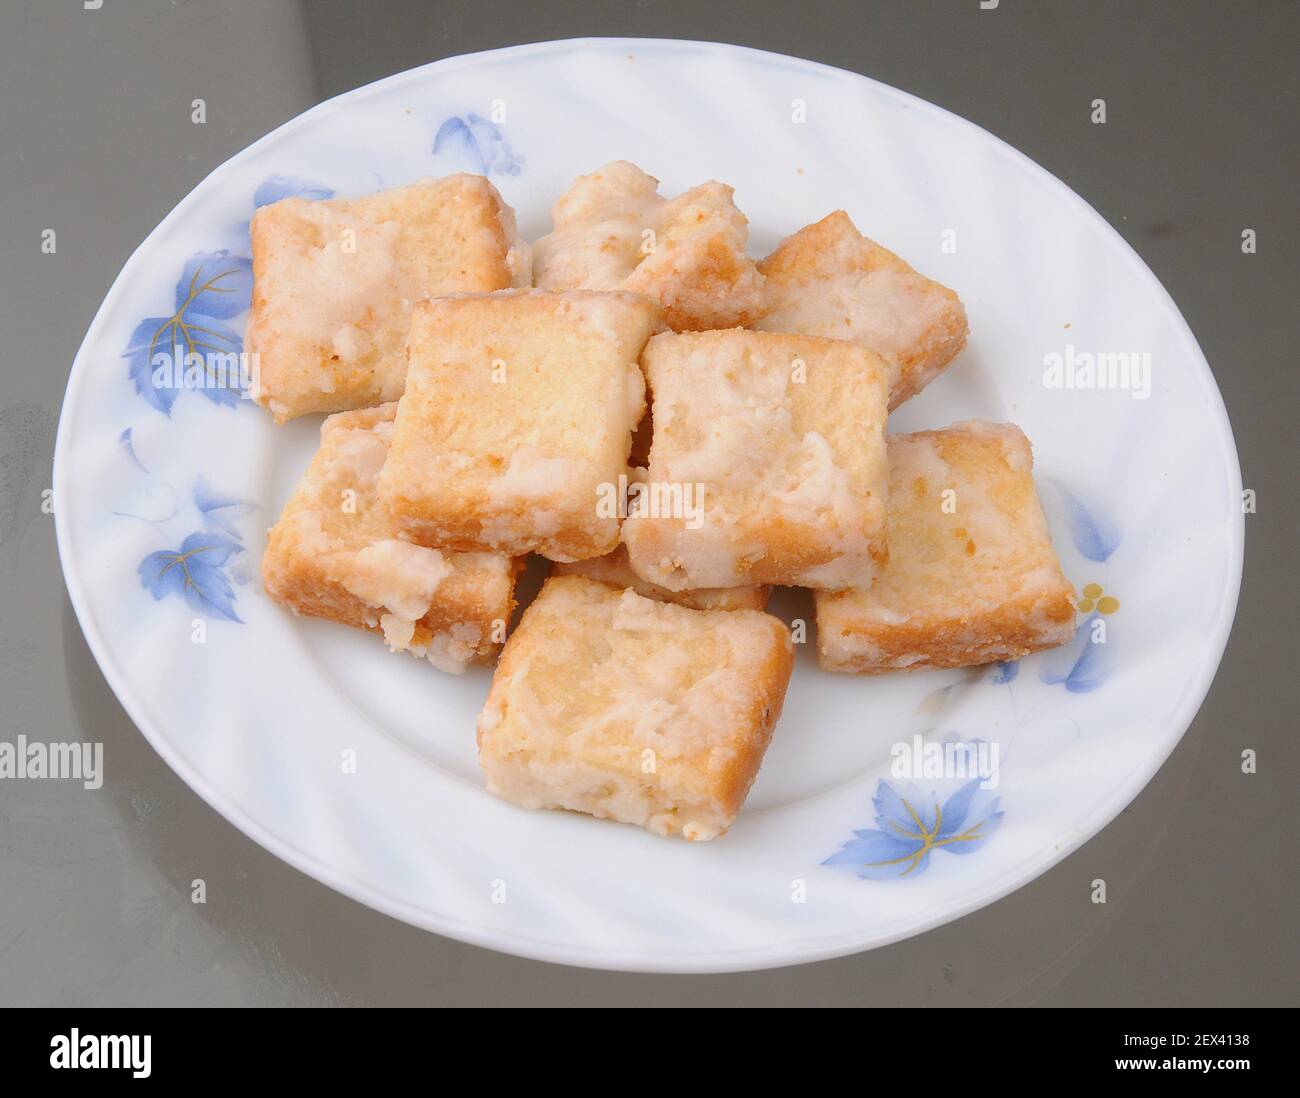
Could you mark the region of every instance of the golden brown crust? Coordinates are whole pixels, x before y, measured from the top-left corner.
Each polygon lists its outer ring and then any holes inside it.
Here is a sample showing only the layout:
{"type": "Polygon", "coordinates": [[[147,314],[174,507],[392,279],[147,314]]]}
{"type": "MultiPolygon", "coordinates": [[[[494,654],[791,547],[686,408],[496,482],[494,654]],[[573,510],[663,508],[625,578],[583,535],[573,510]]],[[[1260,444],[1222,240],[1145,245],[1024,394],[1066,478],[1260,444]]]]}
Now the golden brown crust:
{"type": "Polygon", "coordinates": [[[645,479],[647,506],[630,507],[623,534],[633,568],[641,578],[672,590],[776,584],[836,589],[847,586],[889,556],[884,531],[887,472],[884,441],[887,366],[875,355],[854,344],[816,337],[731,329],[715,332],[657,335],[647,345],[642,361],[654,400],[654,437],[645,479]],[[679,492],[684,498],[689,487],[699,507],[656,508],[653,493],[679,492]]]}
{"type": "Polygon", "coordinates": [[[893,366],[889,407],[891,411],[935,378],[965,345],[968,331],[966,312],[955,292],[921,275],[894,253],[862,235],[842,209],[786,238],[758,267],[766,278],[771,311],[754,325],[762,330],[798,332],[854,341],[889,358],[893,366]]]}
{"type": "MultiPolygon", "coordinates": [[[[880,674],[902,671],[979,666],[995,662],[1019,659],[1034,652],[1065,643],[1072,636],[1075,618],[1070,587],[1016,598],[996,608],[973,613],[955,613],[947,619],[918,621],[897,625],[872,624],[866,628],[839,626],[842,652],[851,653],[856,639],[862,647],[856,653],[840,655],[824,652],[819,643],[819,661],[824,670],[868,674],[880,674]],[[1068,631],[1058,632],[1055,626],[1068,625],[1068,631]],[[1048,625],[1031,623],[1040,618],[1048,625]]],[[[820,613],[823,593],[817,593],[820,613]]],[[[838,596],[828,592],[826,602],[838,596]]]]}
{"type": "MultiPolygon", "coordinates": [[[[378,619],[383,609],[372,607],[346,589],[315,561],[287,556],[293,552],[281,541],[264,557],[263,582],[269,597],[299,615],[323,619],[383,635],[378,619]]],[[[449,634],[454,627],[472,625],[482,628],[482,640],[471,643],[474,651],[469,663],[492,664],[503,641],[492,636],[504,637],[504,629],[517,606],[513,589],[523,565],[523,558],[511,558],[509,566],[509,589],[504,598],[489,594],[473,574],[465,574],[446,584],[426,614],[416,624],[408,646],[411,650],[426,649],[436,635],[449,634]]]]}
{"type": "Polygon", "coordinates": [[[245,349],[257,355],[254,398],[272,411],[278,423],[311,412],[346,410],[398,399],[405,371],[403,341],[413,301],[461,291],[489,291],[513,286],[530,277],[530,252],[515,232],[514,213],[491,184],[481,176],[455,175],[396,188],[358,199],[306,200],[292,197],[257,209],[250,224],[254,285],[245,349]]]}
{"type": "Polygon", "coordinates": [[[514,606],[514,586],[523,561],[496,554],[435,554],[410,547],[416,558],[404,566],[416,569],[415,591],[402,573],[402,559],[391,565],[381,556],[379,569],[366,566],[371,557],[394,547],[397,531],[376,499],[375,479],[388,444],[383,432],[392,424],[395,404],[329,416],[322,426],[322,444],[269,535],[262,561],[263,584],[270,598],[297,613],[383,633],[392,645],[430,656],[450,670],[458,662],[490,662],[498,649],[514,606]],[[423,611],[412,614],[407,598],[421,599],[423,611]],[[383,597],[385,584],[393,591],[387,603],[383,597]]]}
{"type": "Polygon", "coordinates": [[[773,633],[780,638],[781,643],[774,643],[760,666],[756,668],[753,677],[755,692],[749,709],[749,721],[753,729],[753,748],[747,753],[737,755],[732,763],[719,775],[718,794],[726,815],[733,819],[737,816],[757,777],[762,761],[782,712],[788,684],[793,672],[794,650],[784,626],[776,618],[771,618],[773,633]]]}
{"type": "Polygon", "coordinates": [[[889,513],[890,560],[869,588],[816,594],[819,662],[826,669],[870,674],[935,667],[963,667],[1016,658],[1067,642],[1074,634],[1073,590],[1060,569],[1033,484],[1029,442],[1015,426],[972,422],[941,430],[889,437],[891,471],[889,513]]]}
{"type": "Polygon", "coordinates": [[[793,646],[782,622],[756,610],[698,611],[654,601],[579,576],[550,577],[507,643],[477,728],[480,758],[491,792],[526,808],[562,808],[643,826],[655,833],[705,841],[725,832],[736,816],[753,781],[779,715],[793,665],[793,646]]]}
{"type": "Polygon", "coordinates": [[[404,537],[421,544],[458,550],[493,549],[517,555],[534,550],[552,559],[573,560],[603,555],[617,545],[620,518],[600,504],[625,471],[633,430],[644,410],[644,381],[635,360],[661,316],[655,303],[637,293],[521,291],[446,297],[420,304],[414,311],[408,340],[409,368],[406,393],[399,404],[393,446],[380,478],[380,492],[404,537]]]}
{"type": "Polygon", "coordinates": [[[700,610],[728,610],[741,609],[764,610],[772,590],[770,585],[673,591],[642,579],[633,570],[628,559],[626,546],[620,544],[614,551],[605,556],[577,562],[552,564],[549,574],[558,576],[578,575],[621,589],[632,589],[641,596],[700,610]]]}
{"type": "Polygon", "coordinates": [[[903,260],[885,248],[872,242],[870,248],[854,249],[845,255],[841,250],[846,241],[865,240],[844,210],[837,210],[785,238],[770,255],[759,261],[759,267],[766,277],[778,280],[782,284],[798,283],[833,277],[847,269],[865,273],[889,266],[911,269],[903,260]]]}
{"type": "Polygon", "coordinates": [[[745,253],[748,221],[735,206],[733,188],[715,181],[701,184],[668,201],[657,193],[658,181],[628,162],[616,161],[577,179],[553,207],[554,231],[535,243],[536,285],[549,289],[620,289],[643,293],[661,303],[666,323],[675,331],[696,331],[751,324],[769,310],[763,277],[745,253]]]}
{"type": "MultiPolygon", "coordinates": [[[[692,235],[670,236],[660,246],[662,250],[642,263],[624,283],[626,289],[647,294],[663,304],[665,323],[674,331],[700,331],[751,325],[767,313],[769,307],[763,288],[763,280],[729,224],[710,232],[696,228],[692,235]]],[[[726,188],[729,201],[731,188],[726,188]]]]}

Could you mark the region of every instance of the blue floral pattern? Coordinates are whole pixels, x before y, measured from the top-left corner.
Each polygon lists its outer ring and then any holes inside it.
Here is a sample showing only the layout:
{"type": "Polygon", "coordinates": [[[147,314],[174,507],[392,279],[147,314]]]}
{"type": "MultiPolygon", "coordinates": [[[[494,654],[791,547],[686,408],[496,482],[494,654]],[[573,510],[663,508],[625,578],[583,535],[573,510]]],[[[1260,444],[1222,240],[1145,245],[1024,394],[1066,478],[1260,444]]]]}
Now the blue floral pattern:
{"type": "MultiPolygon", "coordinates": [[[[129,377],[149,405],[169,416],[180,391],[175,372],[156,368],[155,355],[198,354],[206,364],[208,354],[242,355],[243,336],[226,324],[249,309],[252,291],[252,263],[248,257],[225,250],[195,254],[185,264],[175,287],[173,315],[147,318],[135,328],[123,357],[129,358],[129,377]]],[[[200,528],[191,530],[176,548],[159,549],[147,555],[136,569],[142,586],[157,600],[179,595],[195,613],[239,623],[235,586],[244,580],[236,572],[236,560],[244,551],[243,536],[236,523],[254,510],[254,504],[217,490],[201,475],[192,486],[190,497],[200,528]]],[[[333,197],[333,189],[297,177],[273,174],[257,187],[252,198],[256,208],[291,197],[319,200],[333,197]]],[[[244,394],[246,375],[240,373],[237,384],[201,384],[193,386],[218,406],[234,406],[244,394]]],[[[153,476],[136,449],[133,427],[122,430],[118,441],[136,472],[153,476]]],[[[160,517],[115,510],[114,514],[146,522],[162,531],[182,512],[178,503],[172,503],[168,512],[160,517]]],[[[164,481],[154,480],[150,487],[177,501],[180,493],[164,481]]]]}
{"type": "MultiPolygon", "coordinates": [[[[155,409],[169,416],[180,391],[192,388],[219,406],[235,407],[246,394],[247,373],[241,366],[234,374],[222,372],[243,352],[243,335],[226,323],[250,309],[252,288],[252,263],[250,257],[225,249],[195,255],[186,263],[175,287],[174,312],[168,317],[149,317],[137,324],[122,355],[129,360],[128,375],[140,395],[155,409]],[[188,355],[199,354],[201,374],[190,384],[190,370],[183,365],[188,355]],[[220,369],[209,356],[220,356],[220,369]]],[[[316,201],[333,197],[334,189],[299,177],[273,174],[256,187],[252,203],[255,209],[293,196],[316,201]]],[[[247,238],[248,222],[238,225],[239,236],[247,238]]]]}
{"type": "Polygon", "coordinates": [[[513,152],[509,143],[504,140],[499,126],[471,111],[465,117],[453,116],[444,121],[435,135],[432,151],[435,156],[459,147],[479,173],[486,176],[500,174],[516,176],[520,174],[525,157],[513,152]]]}
{"type": "Polygon", "coordinates": [[[139,567],[142,584],[158,601],[169,595],[180,595],[196,613],[242,622],[234,610],[235,593],[225,567],[233,556],[244,550],[236,539],[209,531],[199,531],[186,536],[179,549],[157,551],[146,557],[139,567]]]}
{"type": "MultiPolygon", "coordinates": [[[[148,554],[136,569],[141,584],[158,601],[170,596],[180,596],[195,613],[242,624],[235,608],[236,595],[235,586],[244,580],[234,572],[235,559],[244,552],[243,535],[235,523],[256,509],[251,502],[216,491],[203,476],[194,481],[189,500],[198,516],[199,529],[191,529],[176,548],[161,549],[148,554]]],[[[156,518],[116,511],[121,517],[144,520],[165,535],[168,525],[181,514],[180,506],[173,506],[168,514],[156,518]]],[[[136,469],[148,476],[148,470],[137,454],[132,441],[132,430],[128,428],[120,436],[124,451],[136,469]]],[[[166,482],[154,481],[152,487],[175,492],[166,482]]]]}
{"type": "Polygon", "coordinates": [[[1004,819],[999,798],[981,786],[981,779],[972,777],[943,798],[938,790],[921,788],[913,783],[901,783],[897,787],[882,779],[878,783],[872,803],[875,811],[874,828],[859,830],[822,864],[851,870],[860,878],[871,880],[895,880],[918,876],[928,868],[932,852],[941,851],[961,855],[973,853],[982,848],[1004,819]]]}
{"type": "Polygon", "coordinates": [[[1003,661],[993,665],[993,672],[991,681],[999,685],[1008,684],[1015,680],[1019,672],[1019,660],[1003,661]]]}
{"type": "MultiPolygon", "coordinates": [[[[1042,653],[1037,657],[1040,681],[1049,685],[1062,685],[1070,693],[1088,693],[1103,685],[1114,669],[1113,647],[1094,640],[1095,623],[1102,617],[1100,613],[1089,613],[1079,625],[1072,640],[1059,648],[1042,653]]],[[[1118,526],[1085,506],[1076,494],[1059,482],[1049,481],[1061,502],[1072,543],[1081,556],[1095,563],[1105,563],[1118,548],[1122,540],[1118,526]]],[[[933,690],[918,706],[918,712],[937,713],[945,708],[958,682],[933,690]]],[[[1019,674],[1020,660],[992,664],[987,681],[996,685],[1010,685],[1019,674]]],[[[1089,600],[1079,607],[1086,611],[1092,609],[1093,601],[1089,600]]]]}
{"type": "MultiPolygon", "coordinates": [[[[934,850],[969,855],[982,847],[1004,818],[999,799],[983,787],[977,777],[947,793],[880,779],[872,802],[875,810],[874,827],[856,831],[840,850],[821,864],[852,870],[863,879],[886,880],[915,877],[928,868],[934,850]]],[[[1037,655],[1039,680],[1077,694],[1094,691],[1106,681],[1114,668],[1113,647],[1094,639],[1099,619],[1118,608],[1118,599],[1101,600],[1101,584],[1088,584],[1078,610],[1086,613],[1072,640],[1063,646],[1037,655]]],[[[1104,564],[1121,545],[1120,527],[1086,506],[1075,492],[1052,480],[1075,551],[1093,564],[1104,564]]],[[[932,690],[917,706],[917,713],[936,720],[961,695],[984,684],[1003,687],[1014,697],[1013,684],[1021,671],[1020,661],[1014,660],[966,670],[961,678],[932,690]]]]}
{"type": "Polygon", "coordinates": [[[119,442],[135,466],[142,472],[148,473],[148,469],[145,467],[136,454],[133,441],[133,428],[126,428],[119,436],[119,442]]]}
{"type": "Polygon", "coordinates": [[[1113,553],[1121,542],[1121,533],[1117,524],[1098,515],[1096,511],[1087,507],[1076,493],[1057,480],[1048,481],[1060,498],[1071,539],[1076,549],[1085,559],[1097,563],[1105,562],[1113,553]]]}
{"type": "Polygon", "coordinates": [[[1095,690],[1107,680],[1113,669],[1109,643],[1100,643],[1093,640],[1094,623],[1099,620],[1099,615],[1091,614],[1081,623],[1073,639],[1066,645],[1043,655],[1039,676],[1041,681],[1049,685],[1063,685],[1070,693],[1086,693],[1095,690]]]}
{"type": "Polygon", "coordinates": [[[192,494],[193,503],[203,519],[205,528],[241,541],[242,537],[233,520],[249,515],[254,509],[254,505],[247,501],[231,496],[225,495],[213,490],[205,477],[200,476],[195,483],[192,494]]]}
{"type": "Polygon", "coordinates": [[[335,193],[334,189],[297,177],[282,175],[273,175],[264,180],[254,192],[253,200],[254,206],[258,208],[291,197],[297,197],[309,200],[322,200],[332,198],[335,193]]]}
{"type": "MultiPolygon", "coordinates": [[[[1113,652],[1108,637],[1105,643],[1094,640],[1094,633],[1100,614],[1090,613],[1080,624],[1072,641],[1041,656],[1039,679],[1047,685],[1062,685],[1070,693],[1086,693],[1097,689],[1108,679],[1114,668],[1113,652]]],[[[1085,505],[1078,494],[1059,481],[1049,481],[1061,502],[1072,543],[1081,556],[1093,563],[1105,563],[1120,546],[1122,537],[1118,524],[1085,505]]],[[[1079,609],[1091,609],[1090,600],[1079,609]]]]}
{"type": "Polygon", "coordinates": [[[222,250],[193,256],[185,265],[175,288],[175,310],[171,316],[145,318],[135,329],[122,356],[129,360],[128,374],[138,393],[154,408],[168,416],[181,390],[190,386],[176,384],[181,366],[189,355],[199,355],[206,374],[192,387],[217,405],[236,407],[244,391],[240,375],[232,385],[229,378],[211,376],[210,355],[239,356],[243,349],[242,335],[224,323],[249,309],[252,287],[251,259],[222,250]]]}

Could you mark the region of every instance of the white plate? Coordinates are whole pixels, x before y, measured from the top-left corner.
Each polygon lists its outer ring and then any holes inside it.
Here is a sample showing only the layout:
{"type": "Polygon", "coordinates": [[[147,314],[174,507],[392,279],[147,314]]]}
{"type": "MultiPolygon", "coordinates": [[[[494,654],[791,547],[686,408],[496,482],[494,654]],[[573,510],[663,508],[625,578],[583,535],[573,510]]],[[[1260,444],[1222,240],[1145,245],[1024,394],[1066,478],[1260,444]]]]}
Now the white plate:
{"type": "MultiPolygon", "coordinates": [[[[99,311],[74,364],[60,423],[55,466],[58,542],[71,598],[95,656],[125,708],[168,763],[217,810],[282,859],[366,904],[438,933],[525,956],[607,969],[737,971],[837,956],[907,937],[987,904],[1037,876],[1109,822],[1144,786],[1181,737],[1209,687],[1233,620],[1244,539],[1238,462],[1220,395],[1189,329],[1151,271],[1088,205],[1031,161],[968,122],[869,79],[803,61],[730,46],[649,40],[592,40],[529,45],[437,62],[334,99],[292,121],[221,166],[184,199],[132,256],[99,311]],[[741,819],[723,840],[694,845],[571,814],[520,811],[486,794],[476,764],[473,728],[491,673],[448,677],[341,626],[295,619],[267,601],[256,578],[265,533],[314,447],[317,419],[278,428],[252,403],[196,390],[158,394],[129,349],[177,314],[201,256],[199,283],[222,276],[180,314],[202,343],[237,345],[247,303],[247,223],[255,204],[290,191],[351,196],[453,170],[487,170],[532,239],[549,229],[548,206],[575,175],[619,157],[659,175],[669,195],[710,177],[733,183],[758,255],[801,226],[843,206],[863,230],[961,294],[970,313],[971,343],[947,373],[892,418],[898,431],[980,416],[1020,423],[1035,445],[1037,475],[1063,565],[1077,587],[1099,583],[1120,609],[1085,615],[1077,643],[1008,668],[859,678],[821,673],[805,644],[773,744],[741,819]],[[891,749],[913,738],[980,740],[1000,750],[999,784],[969,800],[957,779],[905,781],[891,774],[891,749]],[[1149,354],[1151,392],[1048,388],[1044,362],[1067,351],[1149,354]],[[891,847],[880,834],[904,799],[950,810],[934,836],[891,847]],[[986,842],[944,843],[957,824],[986,842]]],[[[787,620],[811,613],[802,593],[784,592],[773,605],[787,620]]]]}

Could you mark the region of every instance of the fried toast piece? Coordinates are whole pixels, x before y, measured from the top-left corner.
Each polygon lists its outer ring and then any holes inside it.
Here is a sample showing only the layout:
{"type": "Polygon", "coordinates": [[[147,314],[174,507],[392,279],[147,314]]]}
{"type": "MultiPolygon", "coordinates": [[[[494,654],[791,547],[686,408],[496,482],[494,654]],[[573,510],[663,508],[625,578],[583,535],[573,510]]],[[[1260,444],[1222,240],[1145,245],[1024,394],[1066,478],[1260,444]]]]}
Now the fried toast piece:
{"type": "Polygon", "coordinates": [[[732,187],[710,180],[670,200],[658,194],[658,181],[627,161],[616,161],[577,179],[552,208],[554,230],[534,243],[534,274],[536,286],[556,291],[580,288],[642,292],[661,303],[667,325],[675,330],[703,330],[753,324],[768,308],[761,274],[745,253],[749,222],[734,205],[732,187]]]}
{"type": "Polygon", "coordinates": [[[1074,591],[1061,570],[1033,482],[1031,446],[1016,426],[973,421],[940,430],[889,436],[890,482],[888,513],[889,559],[870,585],[855,590],[816,593],[817,644],[821,666],[828,670],[871,674],[931,667],[961,667],[1017,658],[1070,641],[1075,629],[1074,591]]]}
{"type": "Polygon", "coordinates": [[[293,196],[258,209],[250,222],[254,283],[245,349],[257,356],[252,396],[281,422],[307,413],[349,410],[395,400],[402,395],[405,374],[404,339],[414,301],[455,292],[494,290],[530,284],[532,252],[516,231],[514,213],[484,176],[461,174],[418,182],[357,199],[307,200],[293,196]]]}
{"type": "Polygon", "coordinates": [[[525,808],[560,808],[641,826],[656,834],[702,841],[722,835],[735,819],[757,773],[780,712],[794,662],[789,630],[778,619],[756,610],[695,610],[649,599],[577,576],[550,577],[507,643],[477,727],[480,760],[490,792],[525,808]]]}
{"type": "Polygon", "coordinates": [[[641,596],[700,610],[765,609],[771,593],[771,585],[673,591],[642,579],[632,568],[628,558],[626,546],[620,544],[613,552],[604,556],[572,563],[551,565],[551,576],[579,575],[621,589],[631,589],[641,596]]]}
{"type": "Polygon", "coordinates": [[[514,606],[514,586],[521,562],[498,552],[446,553],[405,543],[377,498],[378,474],[390,447],[396,404],[332,415],[322,423],[320,447],[270,533],[262,564],[263,583],[270,598],[297,613],[381,632],[391,648],[426,657],[439,669],[458,674],[470,662],[491,662],[498,649],[514,606]]]}
{"type": "Polygon", "coordinates": [[[405,393],[399,403],[393,445],[381,476],[380,492],[404,536],[416,543],[464,551],[493,548],[516,556],[533,550],[561,562],[602,556],[618,543],[621,518],[602,503],[627,468],[632,432],[644,412],[644,383],[637,359],[649,335],[660,326],[659,306],[640,294],[610,292],[525,290],[438,298],[415,307],[408,340],[409,368],[405,393]]]}
{"type": "Polygon", "coordinates": [[[968,335],[966,312],[955,292],[919,274],[894,253],[862,235],[844,211],[838,211],[788,237],[758,267],[766,278],[771,310],[753,326],[766,331],[799,333],[853,341],[884,356],[891,364],[889,407],[891,411],[934,380],[964,346],[968,335]]]}
{"type": "Polygon", "coordinates": [[[642,361],[653,397],[654,434],[645,482],[629,507],[623,534],[633,569],[645,580],[673,590],[778,584],[832,589],[851,586],[887,556],[885,533],[887,365],[877,356],[851,342],[732,329],[726,331],[657,335],[647,346],[642,361]]]}

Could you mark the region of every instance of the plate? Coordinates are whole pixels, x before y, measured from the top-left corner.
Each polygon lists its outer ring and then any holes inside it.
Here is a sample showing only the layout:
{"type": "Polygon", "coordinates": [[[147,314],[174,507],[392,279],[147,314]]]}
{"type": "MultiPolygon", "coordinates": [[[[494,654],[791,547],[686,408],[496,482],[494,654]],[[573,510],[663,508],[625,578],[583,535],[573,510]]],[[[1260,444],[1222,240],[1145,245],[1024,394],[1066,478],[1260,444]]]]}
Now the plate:
{"type": "MultiPolygon", "coordinates": [[[[59,425],[54,482],[59,551],[75,611],[108,682],[150,743],[200,796],[260,844],[318,880],[392,916],[453,938],[533,958],[609,969],[698,972],[763,968],[838,956],[908,937],[987,904],[1028,882],[1087,840],[1136,796],[1175,746],[1204,698],[1226,643],[1239,589],[1243,538],[1242,487],[1231,431],[1209,368],[1173,302],[1137,256],[1088,204],[1024,156],[963,119],[864,77],[779,55],[703,42],[597,39],[528,45],[436,62],[324,102],[221,165],[174,209],[131,257],[100,308],[74,364],[59,425]],[[711,177],[733,184],[758,256],[799,227],[843,207],[863,230],[963,296],[972,340],[947,373],[890,418],[895,431],[978,417],[1018,422],[1035,444],[1035,473],[1066,573],[1086,598],[1073,644],[1013,664],[862,679],[819,671],[809,642],[801,646],[783,717],[743,815],[724,839],[693,845],[573,814],[521,811],[486,794],[475,759],[474,722],[491,680],[484,668],[451,678],[343,627],[295,618],[269,603],[256,577],[265,534],[315,447],[318,417],[281,427],[232,389],[157,386],[148,349],[179,337],[201,352],[239,352],[249,294],[248,221],[256,205],[290,194],[348,196],[464,169],[488,174],[533,240],[549,229],[548,207],[576,175],[619,157],[644,166],[670,195],[711,177]]],[[[781,591],[772,610],[812,634],[807,595],[781,591]]]]}

